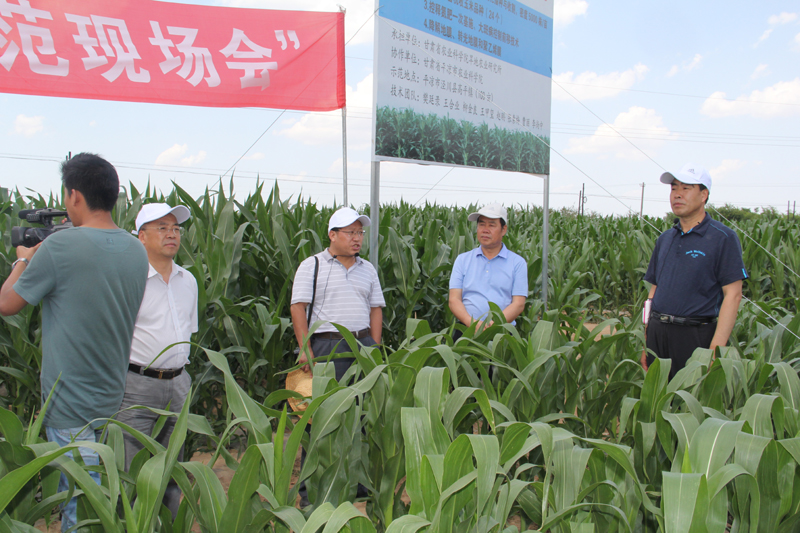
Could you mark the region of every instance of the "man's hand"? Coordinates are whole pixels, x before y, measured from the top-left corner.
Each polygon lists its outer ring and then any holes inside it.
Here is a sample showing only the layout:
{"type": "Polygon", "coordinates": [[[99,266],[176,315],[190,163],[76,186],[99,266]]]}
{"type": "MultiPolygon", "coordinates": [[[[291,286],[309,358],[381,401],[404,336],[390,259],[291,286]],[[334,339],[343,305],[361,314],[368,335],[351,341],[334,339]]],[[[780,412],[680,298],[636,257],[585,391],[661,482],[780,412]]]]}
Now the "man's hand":
{"type": "Polygon", "coordinates": [[[645,371],[647,371],[649,367],[648,363],[647,362],[647,351],[645,348],[642,352],[641,359],[641,365],[645,371]]]}
{"type": "MultiPolygon", "coordinates": [[[[11,272],[9,276],[0,288],[0,315],[9,316],[16,314],[26,306],[28,303],[13,290],[13,286],[27,267],[23,264],[18,264],[11,272]]],[[[30,248],[18,246],[16,251],[18,259],[26,259],[30,261],[42,243],[41,242],[35,246],[30,248]]]]}
{"type": "Polygon", "coordinates": [[[490,327],[494,324],[493,320],[488,321],[478,320],[479,321],[475,321],[476,333],[477,334],[481,333],[482,332],[486,329],[490,327]]]}
{"type": "Polygon", "coordinates": [[[29,262],[41,245],[43,241],[30,248],[19,246],[16,249],[17,259],[27,259],[29,262]]]}
{"type": "Polygon", "coordinates": [[[462,298],[462,289],[449,289],[448,303],[449,307],[455,318],[468,327],[472,324],[472,318],[463,303],[462,298]]]}
{"type": "Polygon", "coordinates": [[[306,315],[306,311],[308,303],[304,302],[301,302],[290,305],[290,310],[294,332],[300,349],[300,356],[297,362],[300,364],[305,364],[302,368],[304,372],[310,372],[309,359],[313,359],[313,352],[310,346],[310,339],[308,339],[308,327],[306,315]]]}
{"type": "Polygon", "coordinates": [[[311,370],[309,362],[309,357],[305,354],[308,353],[313,360],[313,353],[309,345],[306,349],[302,350],[297,362],[299,364],[304,364],[302,368],[303,372],[309,373],[311,370]]]}
{"type": "Polygon", "coordinates": [[[742,299],[742,292],[743,282],[740,280],[722,287],[723,296],[723,300],[720,307],[718,319],[714,335],[710,344],[710,349],[714,350],[718,347],[722,347],[726,346],[735,323],[740,303],[742,299]]]}

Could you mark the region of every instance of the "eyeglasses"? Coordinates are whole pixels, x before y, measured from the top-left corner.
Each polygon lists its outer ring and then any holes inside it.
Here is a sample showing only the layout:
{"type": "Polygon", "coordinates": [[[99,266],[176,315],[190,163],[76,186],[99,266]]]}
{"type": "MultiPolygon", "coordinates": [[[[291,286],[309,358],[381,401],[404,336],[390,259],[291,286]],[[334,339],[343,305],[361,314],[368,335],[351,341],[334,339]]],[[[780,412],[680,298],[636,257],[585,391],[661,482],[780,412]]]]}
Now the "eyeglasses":
{"type": "Polygon", "coordinates": [[[175,226],[168,226],[146,227],[140,229],[143,230],[154,230],[158,233],[162,235],[169,234],[177,234],[181,236],[185,234],[185,228],[181,226],[173,225],[175,226]]]}
{"type": "Polygon", "coordinates": [[[362,230],[354,231],[336,230],[336,231],[347,234],[350,238],[360,237],[364,237],[365,233],[367,232],[362,230]]]}

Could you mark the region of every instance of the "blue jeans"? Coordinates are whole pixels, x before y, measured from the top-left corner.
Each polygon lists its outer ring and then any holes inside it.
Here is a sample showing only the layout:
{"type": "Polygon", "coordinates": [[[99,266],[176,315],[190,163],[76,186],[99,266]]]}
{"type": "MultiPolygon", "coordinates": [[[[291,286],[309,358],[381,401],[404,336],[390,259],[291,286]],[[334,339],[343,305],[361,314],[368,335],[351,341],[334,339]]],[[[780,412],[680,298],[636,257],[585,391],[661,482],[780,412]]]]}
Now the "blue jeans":
{"type": "MultiPolygon", "coordinates": [[[[101,430],[93,430],[89,428],[71,428],[61,429],[45,426],[48,441],[57,443],[61,447],[69,444],[73,441],[99,442],[101,430]]],[[[61,531],[65,532],[77,524],[77,498],[72,498],[63,506],[62,511],[61,531]]],[[[88,448],[80,447],[78,449],[83,461],[87,465],[99,465],[99,456],[95,451],[88,448]]],[[[57,491],[62,492],[68,491],[69,485],[66,475],[62,471],[57,491]]],[[[89,472],[90,476],[100,485],[101,477],[99,472],[89,472]]],[[[73,458],[72,450],[63,455],[73,458]]]]}

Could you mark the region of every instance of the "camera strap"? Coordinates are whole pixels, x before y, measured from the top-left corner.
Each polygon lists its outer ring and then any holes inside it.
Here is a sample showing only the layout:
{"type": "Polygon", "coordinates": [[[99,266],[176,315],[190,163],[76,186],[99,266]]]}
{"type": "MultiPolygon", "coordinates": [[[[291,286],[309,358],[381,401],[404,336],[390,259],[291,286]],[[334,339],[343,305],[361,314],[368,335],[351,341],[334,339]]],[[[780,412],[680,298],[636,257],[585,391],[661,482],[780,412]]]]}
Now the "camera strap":
{"type": "Polygon", "coordinates": [[[317,256],[314,256],[315,264],[312,287],[312,298],[310,303],[307,309],[307,318],[308,328],[311,324],[311,320],[316,293],[316,289],[319,269],[319,260],[317,256]]]}

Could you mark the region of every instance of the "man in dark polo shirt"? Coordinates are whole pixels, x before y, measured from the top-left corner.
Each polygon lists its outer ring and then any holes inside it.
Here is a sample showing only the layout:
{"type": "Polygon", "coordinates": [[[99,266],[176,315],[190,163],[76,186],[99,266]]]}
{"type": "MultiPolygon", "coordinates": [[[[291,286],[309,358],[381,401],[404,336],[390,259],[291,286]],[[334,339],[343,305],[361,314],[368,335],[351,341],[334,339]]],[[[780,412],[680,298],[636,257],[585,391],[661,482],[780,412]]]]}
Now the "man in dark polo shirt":
{"type": "Polygon", "coordinates": [[[743,263],[741,246],[736,233],[726,226],[710,217],[705,211],[712,179],[706,169],[693,164],[686,164],[679,173],[663,173],[660,182],[671,185],[670,201],[673,213],[678,217],[674,226],[658,238],[644,280],[652,284],[648,298],[652,303],[646,330],[646,350],[642,355],[641,362],[646,371],[653,358],[651,351],[658,357],[671,359],[670,379],[680,370],[698,347],[714,349],[726,345],[735,322],[742,295],[742,281],[748,277],[743,263]]]}

